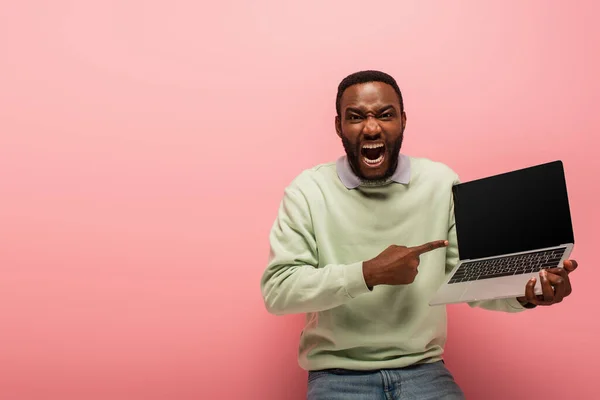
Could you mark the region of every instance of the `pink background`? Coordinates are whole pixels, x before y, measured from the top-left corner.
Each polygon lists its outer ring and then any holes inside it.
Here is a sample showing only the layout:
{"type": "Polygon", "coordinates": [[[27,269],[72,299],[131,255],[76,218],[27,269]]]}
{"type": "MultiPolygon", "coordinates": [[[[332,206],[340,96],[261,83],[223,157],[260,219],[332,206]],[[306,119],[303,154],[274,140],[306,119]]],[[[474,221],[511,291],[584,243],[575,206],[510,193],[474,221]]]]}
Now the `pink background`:
{"type": "Polygon", "coordinates": [[[366,67],[384,70],[396,77],[404,93],[408,120],[404,151],[444,162],[459,172],[463,180],[557,159],[565,161],[580,269],[572,275],[574,294],[560,305],[518,315],[504,315],[458,305],[450,307],[448,364],[470,399],[595,398],[597,391],[600,327],[596,305],[600,269],[594,252],[597,247],[599,178],[600,26],[596,20],[600,7],[595,1],[336,1],[163,1],[3,1],[0,10],[0,399],[51,399],[303,399],[306,375],[295,362],[303,316],[272,317],[264,309],[258,285],[268,252],[267,237],[285,185],[304,168],[337,158],[343,151],[333,127],[335,90],[341,77],[366,67]]]}

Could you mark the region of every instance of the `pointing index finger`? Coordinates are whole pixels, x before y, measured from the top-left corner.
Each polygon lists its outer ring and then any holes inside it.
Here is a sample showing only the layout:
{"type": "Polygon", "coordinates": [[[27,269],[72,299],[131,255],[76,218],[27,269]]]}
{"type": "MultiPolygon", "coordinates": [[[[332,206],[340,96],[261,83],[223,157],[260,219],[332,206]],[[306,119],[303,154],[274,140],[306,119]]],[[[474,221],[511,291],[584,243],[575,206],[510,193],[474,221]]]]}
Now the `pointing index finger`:
{"type": "Polygon", "coordinates": [[[418,246],[413,247],[412,246],[411,251],[419,255],[439,248],[448,246],[449,241],[445,240],[437,240],[418,246]]]}

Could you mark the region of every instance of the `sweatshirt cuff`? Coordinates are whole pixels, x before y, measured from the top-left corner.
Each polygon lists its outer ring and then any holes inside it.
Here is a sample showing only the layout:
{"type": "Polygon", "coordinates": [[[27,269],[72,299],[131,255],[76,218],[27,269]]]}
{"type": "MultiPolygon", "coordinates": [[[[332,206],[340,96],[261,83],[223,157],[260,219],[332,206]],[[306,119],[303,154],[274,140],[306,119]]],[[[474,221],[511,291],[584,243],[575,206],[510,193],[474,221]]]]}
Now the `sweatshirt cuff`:
{"type": "Polygon", "coordinates": [[[344,285],[346,292],[350,298],[354,298],[364,293],[371,292],[367,286],[364,278],[363,267],[363,261],[347,265],[343,268],[344,272],[344,285]]]}
{"type": "Polygon", "coordinates": [[[507,298],[506,300],[510,307],[517,310],[522,310],[526,309],[516,298],[510,297],[512,298],[507,298]]]}

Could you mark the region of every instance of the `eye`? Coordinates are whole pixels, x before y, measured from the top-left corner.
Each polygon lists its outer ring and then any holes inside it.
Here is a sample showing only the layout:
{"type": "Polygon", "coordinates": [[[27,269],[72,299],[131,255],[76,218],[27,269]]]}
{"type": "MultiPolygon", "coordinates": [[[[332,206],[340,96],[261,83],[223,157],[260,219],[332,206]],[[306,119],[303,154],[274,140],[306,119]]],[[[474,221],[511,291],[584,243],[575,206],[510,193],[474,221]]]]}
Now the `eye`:
{"type": "Polygon", "coordinates": [[[382,114],[381,113],[380,118],[389,119],[387,118],[392,118],[393,116],[394,115],[390,112],[387,112],[382,114]]]}
{"type": "Polygon", "coordinates": [[[362,117],[358,115],[354,114],[352,114],[348,116],[348,119],[352,121],[358,121],[362,119],[362,117]]]}

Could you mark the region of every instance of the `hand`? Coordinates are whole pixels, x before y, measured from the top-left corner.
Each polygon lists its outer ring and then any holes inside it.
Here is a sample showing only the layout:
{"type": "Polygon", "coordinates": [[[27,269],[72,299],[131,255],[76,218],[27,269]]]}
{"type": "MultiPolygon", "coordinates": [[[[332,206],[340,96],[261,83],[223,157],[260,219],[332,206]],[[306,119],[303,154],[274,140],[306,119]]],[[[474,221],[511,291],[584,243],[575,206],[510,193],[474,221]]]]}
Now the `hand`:
{"type": "Polygon", "coordinates": [[[543,295],[535,295],[534,288],[536,281],[535,277],[531,278],[526,285],[525,296],[516,299],[522,304],[543,305],[545,306],[560,303],[563,299],[571,294],[572,290],[569,274],[575,270],[579,264],[574,260],[567,260],[563,262],[564,268],[553,268],[540,271],[540,279],[543,295]]]}
{"type": "Polygon", "coordinates": [[[409,284],[413,282],[418,272],[418,268],[420,261],[420,256],[425,253],[439,248],[448,246],[448,240],[438,240],[414,247],[410,247],[393,245],[389,247],[376,257],[363,263],[363,272],[367,286],[371,289],[376,285],[382,284],[393,285],[398,285],[409,284]]]}

